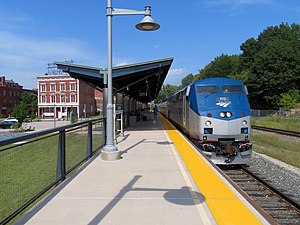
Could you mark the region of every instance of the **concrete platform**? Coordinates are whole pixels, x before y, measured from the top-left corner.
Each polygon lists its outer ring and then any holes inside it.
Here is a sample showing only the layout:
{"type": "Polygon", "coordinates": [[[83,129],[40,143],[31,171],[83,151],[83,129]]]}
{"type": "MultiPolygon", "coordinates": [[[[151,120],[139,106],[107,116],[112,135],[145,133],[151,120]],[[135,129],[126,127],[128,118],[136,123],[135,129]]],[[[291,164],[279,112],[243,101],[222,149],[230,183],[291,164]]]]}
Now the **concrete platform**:
{"type": "Polygon", "coordinates": [[[99,155],[62,185],[52,194],[19,220],[15,224],[45,225],[49,224],[64,225],[97,224],[118,225],[122,224],[135,225],[180,225],[185,224],[194,225],[207,225],[216,223],[182,161],[158,118],[154,120],[148,116],[148,120],[135,123],[135,127],[126,130],[123,138],[118,140],[117,146],[121,153],[121,159],[116,161],[103,161],[99,155]]]}

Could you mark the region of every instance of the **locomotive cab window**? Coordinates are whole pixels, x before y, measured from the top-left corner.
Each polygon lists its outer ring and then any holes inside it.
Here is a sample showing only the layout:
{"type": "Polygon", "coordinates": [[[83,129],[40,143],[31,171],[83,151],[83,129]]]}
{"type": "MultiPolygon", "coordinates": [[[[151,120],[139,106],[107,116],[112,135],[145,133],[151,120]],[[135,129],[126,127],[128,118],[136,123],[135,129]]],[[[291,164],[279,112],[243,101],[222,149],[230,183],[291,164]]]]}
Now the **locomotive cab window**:
{"type": "Polygon", "coordinates": [[[210,94],[219,93],[219,89],[218,86],[197,86],[197,90],[198,94],[210,94]]]}
{"type": "Polygon", "coordinates": [[[242,94],[244,93],[243,88],[241,85],[223,85],[222,88],[222,93],[231,94],[242,94]]]}

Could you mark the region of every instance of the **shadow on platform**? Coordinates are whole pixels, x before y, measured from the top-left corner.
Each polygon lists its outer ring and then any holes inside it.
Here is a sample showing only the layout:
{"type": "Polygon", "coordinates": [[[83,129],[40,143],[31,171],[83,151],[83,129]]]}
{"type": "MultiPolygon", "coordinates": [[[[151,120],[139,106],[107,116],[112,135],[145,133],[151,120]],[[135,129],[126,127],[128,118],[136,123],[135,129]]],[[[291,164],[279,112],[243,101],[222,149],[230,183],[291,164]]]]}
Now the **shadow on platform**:
{"type": "MultiPolygon", "coordinates": [[[[196,194],[199,200],[200,193],[196,192],[191,192],[191,190],[186,186],[181,187],[181,189],[173,189],[151,188],[133,188],[134,184],[143,176],[137,175],[127,184],[127,185],[123,187],[117,195],[98,213],[93,220],[88,223],[88,225],[95,225],[100,224],[100,223],[105,217],[122,199],[127,193],[134,191],[146,192],[150,191],[151,192],[155,191],[160,192],[165,192],[164,196],[165,200],[166,200],[174,204],[181,205],[195,205],[192,195],[196,194]]],[[[203,202],[204,201],[200,201],[199,204],[203,202]]]]}

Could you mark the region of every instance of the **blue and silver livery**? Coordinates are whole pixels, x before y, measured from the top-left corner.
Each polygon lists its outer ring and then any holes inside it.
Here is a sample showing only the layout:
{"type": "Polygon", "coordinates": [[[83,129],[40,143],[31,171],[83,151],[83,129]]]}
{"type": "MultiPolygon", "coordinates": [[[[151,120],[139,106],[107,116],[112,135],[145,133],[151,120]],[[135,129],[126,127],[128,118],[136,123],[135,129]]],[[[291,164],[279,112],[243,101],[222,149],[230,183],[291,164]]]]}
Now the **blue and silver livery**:
{"type": "Polygon", "coordinates": [[[216,164],[248,164],[252,154],[252,146],[250,142],[250,133],[251,129],[250,118],[251,113],[247,95],[247,90],[245,85],[240,81],[227,78],[210,78],[197,81],[184,88],[172,96],[165,102],[159,105],[160,112],[179,127],[190,137],[193,142],[197,144],[204,153],[216,164]]]}

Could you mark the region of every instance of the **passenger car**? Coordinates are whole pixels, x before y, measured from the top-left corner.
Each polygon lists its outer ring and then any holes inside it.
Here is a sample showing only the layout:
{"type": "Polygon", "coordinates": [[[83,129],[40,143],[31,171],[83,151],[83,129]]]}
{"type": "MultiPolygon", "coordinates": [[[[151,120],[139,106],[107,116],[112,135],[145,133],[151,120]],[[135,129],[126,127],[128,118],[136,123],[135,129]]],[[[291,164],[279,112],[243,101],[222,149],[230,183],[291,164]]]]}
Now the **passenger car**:
{"type": "Polygon", "coordinates": [[[9,117],[5,119],[4,118],[3,122],[6,121],[12,121],[17,123],[18,121],[19,120],[14,117],[9,117]]]}
{"type": "Polygon", "coordinates": [[[7,129],[5,128],[10,128],[18,122],[14,121],[4,121],[0,124],[0,128],[7,129]]]}

